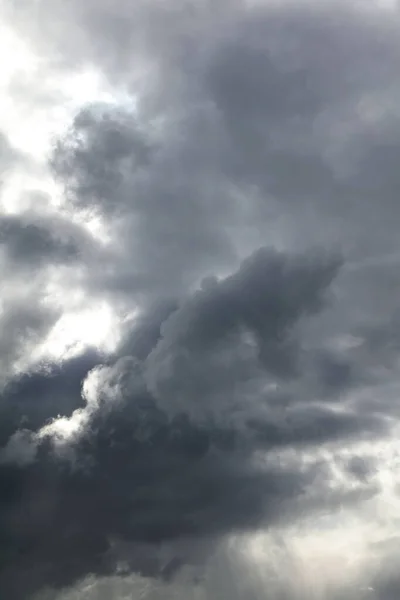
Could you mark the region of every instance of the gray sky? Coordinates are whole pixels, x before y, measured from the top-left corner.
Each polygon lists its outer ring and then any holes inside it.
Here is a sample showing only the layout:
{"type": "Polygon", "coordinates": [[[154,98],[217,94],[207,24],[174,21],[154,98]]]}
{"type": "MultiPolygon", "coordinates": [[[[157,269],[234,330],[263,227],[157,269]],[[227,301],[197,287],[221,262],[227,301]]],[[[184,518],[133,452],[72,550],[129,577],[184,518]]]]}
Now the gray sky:
{"type": "Polygon", "coordinates": [[[399,496],[400,286],[400,193],[400,16],[396,1],[254,1],[109,0],[20,2],[3,0],[0,4],[0,437],[0,596],[17,600],[193,599],[210,600],[396,600],[400,595],[398,533],[399,496]]]}

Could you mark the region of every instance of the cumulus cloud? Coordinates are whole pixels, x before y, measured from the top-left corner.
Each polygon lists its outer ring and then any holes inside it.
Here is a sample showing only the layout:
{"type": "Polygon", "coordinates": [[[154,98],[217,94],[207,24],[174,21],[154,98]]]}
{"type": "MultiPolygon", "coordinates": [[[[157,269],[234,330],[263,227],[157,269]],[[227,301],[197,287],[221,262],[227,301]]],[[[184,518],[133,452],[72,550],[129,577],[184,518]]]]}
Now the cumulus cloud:
{"type": "Polygon", "coordinates": [[[161,330],[162,338],[147,359],[147,381],[162,406],[171,403],[177,407],[172,412],[187,412],[191,398],[197,398],[198,407],[192,406],[193,418],[196,412],[203,413],[205,418],[221,410],[220,404],[225,405],[219,418],[229,419],[229,414],[235,414],[234,404],[245,405],[253,395],[259,405],[261,389],[251,390],[264,371],[271,374],[271,384],[283,377],[289,378],[294,375],[298,350],[295,339],[291,339],[291,328],[301,316],[318,310],[326,287],[334,276],[338,266],[336,259],[308,260],[300,257],[293,260],[263,248],[245,261],[236,273],[219,282],[206,280],[206,288],[196,294],[164,323],[161,330]]]}
{"type": "MultiPolygon", "coordinates": [[[[325,506],[324,493],[333,476],[329,462],[318,459],[308,462],[301,458],[286,465],[277,463],[271,450],[307,446],[383,433],[386,425],[377,417],[358,414],[344,405],[338,413],[311,396],[282,413],[268,387],[273,382],[297,379],[301,387],[302,373],[298,372],[296,359],[302,352],[292,333],[298,319],[322,309],[324,293],[338,269],[337,258],[286,256],[264,248],[244,262],[237,272],[223,280],[210,280],[161,322],[157,339],[148,337],[147,353],[141,352],[90,370],[83,384],[81,406],[76,392],[69,397],[69,414],[63,398],[54,400],[54,410],[63,405],[66,416],[58,416],[34,430],[20,429],[10,437],[2,452],[2,476],[6,482],[12,473],[18,501],[8,502],[4,527],[19,552],[28,543],[37,550],[20,560],[15,556],[4,565],[3,586],[16,598],[46,586],[67,586],[90,572],[110,576],[124,557],[125,570],[148,576],[167,577],[189,560],[179,545],[187,538],[192,551],[202,539],[210,553],[216,541],[230,534],[254,530],[284,520],[289,523],[299,511],[320,510],[325,506]],[[38,492],[46,511],[32,512],[31,505],[38,492]],[[30,514],[28,531],[15,525],[25,514],[30,514]],[[15,568],[24,572],[24,580],[17,582],[15,568]]],[[[347,473],[355,484],[356,498],[377,493],[375,486],[348,468],[347,473]]],[[[354,493],[340,486],[327,503],[354,503],[354,493]]],[[[42,374],[40,405],[43,411],[44,390],[52,383],[50,375],[42,374]]],[[[21,384],[7,401],[10,411],[21,392],[21,384]]],[[[68,373],[82,375],[81,360],[75,359],[77,367],[68,366],[68,373]]],[[[51,376],[61,390],[62,372],[51,376]]],[[[156,329],[160,310],[155,310],[152,325],[156,329]]],[[[138,333],[146,336],[144,324],[138,321],[138,333]]],[[[34,409],[31,416],[38,418],[39,412],[34,409]]]]}
{"type": "Polygon", "coordinates": [[[398,249],[399,63],[398,8],[369,2],[255,2],[107,1],[18,3],[6,0],[0,9],[12,50],[1,88],[8,100],[0,120],[1,213],[0,218],[0,330],[0,592],[17,600],[136,595],[145,598],[267,598],[345,598],[387,600],[398,596],[398,554],[393,536],[397,525],[399,464],[396,448],[399,412],[398,249]]]}

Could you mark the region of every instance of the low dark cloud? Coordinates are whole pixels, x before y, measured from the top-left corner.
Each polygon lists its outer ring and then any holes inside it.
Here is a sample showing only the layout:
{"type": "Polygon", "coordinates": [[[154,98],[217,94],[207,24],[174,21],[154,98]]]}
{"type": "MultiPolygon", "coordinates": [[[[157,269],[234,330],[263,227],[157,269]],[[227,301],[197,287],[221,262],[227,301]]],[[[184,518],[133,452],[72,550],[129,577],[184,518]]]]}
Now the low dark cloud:
{"type": "MultiPolygon", "coordinates": [[[[385,425],[377,418],[358,415],[350,410],[337,415],[327,406],[298,405],[283,413],[276,412],[263,388],[270,375],[280,378],[301,378],[301,374],[288,367],[286,348],[298,319],[322,309],[325,292],[340,265],[335,257],[290,257],[264,248],[244,262],[237,272],[223,280],[204,281],[203,288],[176,309],[157,307],[141,319],[132,334],[131,355],[90,370],[100,360],[93,352],[66,363],[64,367],[23,378],[10,387],[1,404],[15,418],[7,432],[14,431],[3,448],[1,475],[2,531],[8,549],[3,558],[1,585],[13,598],[25,598],[45,586],[66,587],[90,573],[105,576],[117,571],[120,544],[128,543],[128,570],[166,579],[187,560],[175,547],[183,538],[190,541],[208,540],[209,553],[216,541],[229,534],[247,531],[293,518],[298,511],[316,510],[326,504],[321,490],[303,506],[302,497],[318,475],[322,482],[330,480],[329,467],[316,462],[282,467],[256,457],[278,448],[288,448],[383,433],[385,425]],[[162,545],[176,551],[166,563],[159,551],[162,545]],[[254,336],[254,345],[243,343],[245,334],[254,336]],[[139,551],[143,543],[147,549],[146,560],[139,551]],[[83,400],[78,393],[84,374],[83,400]],[[52,420],[60,413],[70,417],[52,420]],[[271,354],[264,353],[266,343],[271,354]]],[[[326,502],[353,502],[353,495],[344,490],[326,502]]],[[[296,343],[289,354],[294,358],[302,350],[296,343]]]]}
{"type": "MultiPolygon", "coordinates": [[[[296,526],[323,513],[332,521],[348,509],[376,525],[374,497],[395,499],[385,474],[384,444],[390,445],[398,423],[398,261],[398,159],[400,147],[397,74],[400,55],[398,11],[346,2],[250,3],[229,0],[215,3],[99,1],[18,3],[5,1],[3,14],[61,80],[91,68],[115,98],[80,108],[52,146],[49,174],[62,189],[62,198],[0,216],[0,273],[4,280],[1,302],[0,381],[0,587],[4,597],[27,600],[48,586],[57,594],[88,576],[142,575],[154,581],[175,579],[201,546],[201,563],[230,535],[296,526]],[[121,338],[114,352],[94,350],[60,361],[45,353],[32,365],[29,361],[63,315],[102,303],[118,316],[121,338]]],[[[370,569],[351,597],[364,599],[368,587],[378,600],[394,597],[398,585],[390,559],[381,573],[370,569]]],[[[22,165],[5,137],[0,137],[0,167],[5,173],[22,165]]],[[[321,591],[321,597],[346,598],[338,592],[321,591]]],[[[285,598],[301,597],[301,591],[287,588],[285,598]]]]}
{"type": "Polygon", "coordinates": [[[44,426],[49,419],[53,419],[62,414],[69,414],[76,409],[82,406],[81,390],[82,384],[88,372],[102,361],[102,356],[97,352],[92,350],[69,360],[61,364],[44,364],[40,370],[22,374],[8,382],[0,397],[1,445],[4,446],[9,438],[16,430],[23,429],[34,431],[44,426]]]}
{"type": "Polygon", "coordinates": [[[338,270],[339,262],[334,258],[290,258],[265,248],[260,250],[244,262],[236,273],[221,281],[206,280],[202,290],[197,293],[167,320],[161,328],[161,339],[147,359],[147,379],[156,396],[160,396],[160,406],[168,406],[169,402],[178,407],[182,402],[182,410],[190,406],[191,398],[195,398],[192,408],[196,411],[195,402],[204,414],[218,412],[220,401],[232,414],[232,404],[231,394],[235,394],[235,384],[246,399],[246,386],[249,381],[252,387],[263,369],[274,378],[289,378],[295,375],[300,348],[292,328],[300,318],[321,309],[325,291],[338,270]]]}

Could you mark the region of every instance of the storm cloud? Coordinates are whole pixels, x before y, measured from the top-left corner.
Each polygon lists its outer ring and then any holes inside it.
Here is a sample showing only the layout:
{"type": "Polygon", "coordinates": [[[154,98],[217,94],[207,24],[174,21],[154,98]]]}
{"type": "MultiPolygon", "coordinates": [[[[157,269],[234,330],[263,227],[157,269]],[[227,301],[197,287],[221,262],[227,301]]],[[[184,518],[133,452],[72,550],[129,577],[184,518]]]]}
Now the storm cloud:
{"type": "Polygon", "coordinates": [[[4,78],[5,115],[0,121],[0,265],[2,280],[0,307],[0,591],[6,598],[45,600],[86,597],[200,598],[343,598],[387,600],[398,596],[396,531],[398,504],[399,333],[398,158],[400,154],[398,65],[400,59],[399,14],[396,3],[348,2],[215,2],[42,1],[31,4],[5,0],[0,10],[6,26],[0,37],[7,40],[15,60],[4,78]]]}

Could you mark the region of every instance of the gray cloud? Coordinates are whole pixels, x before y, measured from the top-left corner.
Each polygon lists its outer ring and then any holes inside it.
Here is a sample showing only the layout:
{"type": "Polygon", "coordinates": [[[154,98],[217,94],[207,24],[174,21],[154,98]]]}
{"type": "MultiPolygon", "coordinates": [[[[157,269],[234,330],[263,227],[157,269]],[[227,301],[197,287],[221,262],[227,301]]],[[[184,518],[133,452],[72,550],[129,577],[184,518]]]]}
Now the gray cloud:
{"type": "Polygon", "coordinates": [[[30,368],[30,357],[51,331],[62,315],[62,307],[50,303],[48,287],[52,277],[64,271],[67,275],[69,269],[85,270],[93,251],[97,255],[96,246],[92,238],[82,227],[71,222],[64,216],[42,211],[27,210],[16,214],[3,214],[0,218],[0,272],[3,282],[3,290],[0,306],[1,331],[0,354],[1,359],[0,378],[0,386],[7,384],[7,379],[30,368]]]}
{"type": "Polygon", "coordinates": [[[185,410],[190,404],[193,396],[201,413],[220,411],[220,401],[227,411],[224,417],[234,413],[232,394],[237,394],[239,405],[247,401],[246,395],[256,396],[259,403],[259,390],[246,392],[247,383],[253,388],[255,381],[266,382],[261,376],[261,367],[272,374],[272,378],[289,378],[295,375],[298,350],[296,339],[291,339],[292,329],[301,316],[318,311],[321,307],[324,292],[338,270],[338,261],[334,258],[309,259],[301,257],[291,259],[264,248],[257,252],[244,262],[236,273],[220,282],[206,280],[206,289],[199,292],[164,323],[161,332],[162,338],[148,358],[147,379],[163,407],[170,403],[185,410]]]}
{"type": "Polygon", "coordinates": [[[77,250],[72,240],[67,240],[57,239],[56,232],[54,227],[46,228],[43,222],[40,224],[26,222],[18,216],[3,216],[0,220],[0,243],[4,248],[8,258],[13,262],[31,268],[36,268],[43,262],[47,263],[65,261],[76,258],[77,250]]]}
{"type": "MultiPolygon", "coordinates": [[[[194,543],[204,538],[211,543],[230,533],[256,529],[322,506],[348,503],[377,491],[365,480],[358,480],[357,495],[344,489],[326,499],[324,490],[331,478],[328,464],[302,464],[301,458],[291,467],[256,460],[257,453],[330,441],[384,433],[385,427],[377,418],[358,415],[350,410],[337,415],[326,406],[299,405],[285,412],[275,411],[263,389],[270,375],[285,379],[302,375],[287,368],[285,346],[297,321],[307,314],[321,310],[323,297],[340,264],[335,257],[288,257],[264,248],[244,262],[237,272],[222,281],[210,281],[172,313],[158,309],[138,323],[139,345],[130,346],[136,354],[90,371],[83,386],[84,405],[77,399],[77,384],[95,356],[78,359],[50,377],[45,374],[27,378],[9,389],[10,398],[4,400],[13,416],[16,402],[25,420],[3,448],[1,473],[6,489],[2,524],[11,551],[4,563],[2,586],[14,597],[23,598],[45,585],[62,588],[90,573],[106,576],[116,571],[121,542],[131,544],[127,569],[149,576],[168,577],[186,560],[175,547],[183,537],[194,543]],[[173,563],[163,563],[160,547],[164,544],[174,553],[173,563]],[[46,424],[44,420],[61,409],[71,417],[46,424]],[[63,393],[52,406],[45,398],[54,389],[63,393]],[[254,335],[255,345],[246,346],[241,339],[246,333],[254,335]],[[30,395],[35,395],[38,409],[29,409],[30,395]],[[301,498],[307,488],[312,495],[304,505],[301,498]],[[142,557],[139,544],[146,544],[148,559],[142,557]],[[23,580],[16,578],[15,569],[25,574],[23,580]],[[37,431],[27,432],[36,423],[37,431]],[[271,353],[265,355],[265,343],[271,353]]],[[[292,354],[296,356],[301,351],[295,343],[292,354]]]]}
{"type": "MultiPolygon", "coordinates": [[[[296,9],[260,7],[246,12],[240,4],[233,4],[210,13],[202,6],[192,10],[202,15],[197,28],[189,26],[185,11],[177,10],[176,26],[153,40],[161,14],[149,4],[143,36],[131,38],[142,45],[141,59],[150,61],[157,71],[146,71],[146,88],[137,96],[135,114],[98,109],[80,114],[69,137],[59,146],[54,163],[59,176],[66,178],[74,203],[125,215],[116,229],[122,247],[136,256],[134,273],[126,263],[110,268],[111,278],[100,277],[99,286],[154,288],[154,273],[160,291],[180,284],[184,288],[209,271],[231,269],[244,254],[270,239],[293,248],[319,243],[341,246],[351,260],[365,260],[368,256],[393,252],[397,240],[394,220],[386,218],[396,208],[386,190],[395,188],[378,164],[387,165],[388,147],[395,155],[396,115],[392,110],[383,122],[378,111],[396,68],[399,52],[394,24],[381,13],[328,4],[319,10],[311,5],[296,9]],[[364,184],[377,168],[382,175],[374,176],[374,185],[364,184]],[[218,28],[219,18],[226,18],[223,36],[218,28]],[[323,52],[313,51],[323,38],[323,52]],[[382,201],[388,209],[381,211],[382,201]]],[[[130,20],[123,7],[99,8],[98,17],[105,22],[107,11],[130,20]]],[[[142,6],[130,15],[134,28],[143,16],[142,6]]],[[[115,54],[121,58],[120,38],[110,36],[115,54]]],[[[96,37],[96,19],[85,32],[96,37]]],[[[123,71],[124,80],[129,83],[129,74],[123,71]]]]}
{"type": "Polygon", "coordinates": [[[102,361],[102,357],[98,352],[91,350],[62,364],[45,365],[37,372],[25,373],[10,380],[2,393],[0,399],[1,445],[5,446],[8,440],[16,430],[21,429],[35,431],[44,426],[49,419],[53,419],[62,414],[67,414],[84,405],[80,393],[83,381],[89,371],[102,361]]]}
{"type": "Polygon", "coordinates": [[[43,306],[38,299],[39,295],[35,289],[36,295],[28,301],[26,296],[12,301],[12,304],[8,302],[3,303],[3,313],[1,317],[2,337],[0,344],[0,354],[2,363],[0,375],[0,387],[3,388],[11,377],[27,367],[24,363],[27,355],[34,350],[37,345],[56,322],[60,312],[54,310],[50,310],[43,306]]]}
{"type": "MultiPolygon", "coordinates": [[[[108,279],[103,272],[95,273],[95,285],[148,294],[175,294],[183,292],[215,264],[226,268],[235,263],[235,251],[229,236],[229,228],[238,227],[239,215],[235,216],[234,200],[224,194],[225,181],[220,181],[220,173],[211,173],[209,168],[212,157],[207,155],[199,156],[196,148],[189,149],[185,141],[186,133],[181,139],[178,131],[161,131],[162,138],[151,130],[151,124],[142,125],[143,132],[137,129],[136,119],[128,114],[116,115],[92,113],[84,113],[79,116],[70,135],[56,150],[54,165],[58,176],[66,179],[73,203],[91,209],[101,210],[114,225],[118,241],[110,268],[112,274],[108,279]],[[124,259],[128,252],[136,257],[134,263],[127,263],[124,259]]],[[[189,123],[201,132],[201,124],[189,123]]]]}
{"type": "Polygon", "coordinates": [[[7,137],[4,133],[0,132],[0,164],[2,179],[4,174],[13,164],[19,157],[17,152],[12,147],[7,137]]]}
{"type": "MultiPolygon", "coordinates": [[[[58,316],[45,312],[42,298],[50,267],[56,270],[67,294],[76,280],[88,304],[102,297],[120,312],[138,311],[134,325],[125,329],[117,353],[107,357],[92,353],[45,372],[25,374],[5,389],[1,402],[0,520],[4,546],[0,582],[8,597],[27,598],[47,585],[60,590],[89,575],[113,576],[124,560],[126,573],[141,573],[151,578],[175,578],[190,551],[204,541],[206,555],[232,533],[291,524],[303,515],[337,514],[338,506],[363,508],[381,489],[379,457],[362,458],[354,444],[386,439],[398,419],[398,168],[399,142],[397,73],[400,53],[398,12],[340,2],[285,4],[229,2],[168,3],[112,2],[5,3],[4,13],[41,54],[65,73],[74,73],[79,65],[93,65],[118,93],[122,87],[127,94],[118,106],[105,103],[81,109],[56,144],[50,161],[53,176],[65,187],[63,214],[57,217],[39,212],[1,218],[2,270],[10,286],[32,269],[32,287],[16,298],[10,293],[3,307],[0,352],[6,378],[14,375],[13,364],[44,338],[58,316]],[[95,241],[69,219],[81,212],[104,220],[108,242],[95,241]],[[323,454],[348,447],[348,455],[336,465],[323,454]],[[65,427],[76,430],[65,439],[65,427]],[[296,457],[287,464],[282,456],[296,457]]],[[[389,570],[363,576],[377,598],[393,598],[399,583],[389,570]]],[[[0,160],[10,157],[8,146],[0,141],[0,160]]],[[[367,598],[359,585],[351,597],[367,598]]],[[[302,594],[284,589],[288,599],[302,594]]]]}

